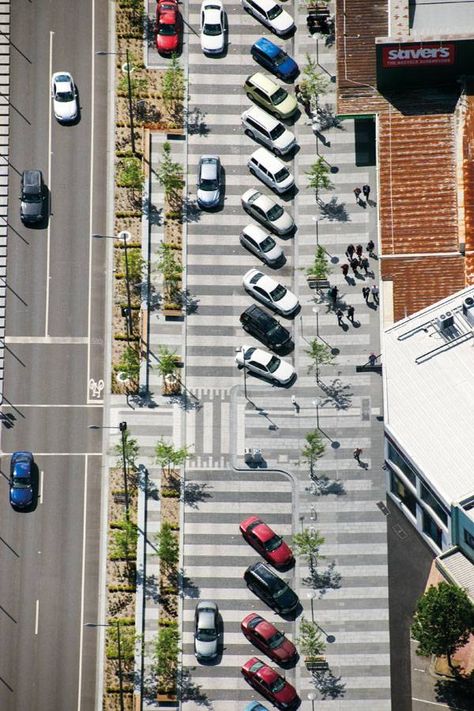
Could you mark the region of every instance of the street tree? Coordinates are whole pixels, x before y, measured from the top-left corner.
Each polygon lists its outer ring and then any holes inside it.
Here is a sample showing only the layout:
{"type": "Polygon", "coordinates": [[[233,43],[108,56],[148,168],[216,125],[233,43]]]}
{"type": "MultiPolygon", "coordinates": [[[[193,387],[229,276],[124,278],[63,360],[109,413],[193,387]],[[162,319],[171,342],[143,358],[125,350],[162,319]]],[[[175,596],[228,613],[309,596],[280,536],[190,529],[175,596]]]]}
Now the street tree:
{"type": "Polygon", "coordinates": [[[163,145],[162,150],[162,155],[157,172],[158,181],[165,191],[165,196],[169,198],[175,198],[178,192],[183,185],[183,166],[178,162],[172,160],[171,153],[171,147],[170,143],[166,141],[163,145]]]}
{"type": "Polygon", "coordinates": [[[166,70],[162,78],[162,96],[165,107],[169,112],[175,115],[179,106],[183,103],[184,99],[185,82],[184,71],[178,58],[173,54],[166,70]]]}
{"type": "Polygon", "coordinates": [[[305,100],[309,102],[312,107],[316,108],[320,95],[327,93],[329,86],[328,80],[322,73],[318,71],[318,65],[315,59],[313,59],[309,53],[306,53],[306,63],[303,68],[302,73],[302,79],[299,84],[302,95],[305,100]]]}
{"type": "Polygon", "coordinates": [[[169,522],[163,521],[160,531],[156,535],[156,541],[158,545],[158,553],[160,560],[166,568],[172,568],[178,563],[179,557],[179,541],[178,536],[169,522]]]}
{"type": "Polygon", "coordinates": [[[437,655],[446,655],[448,665],[453,669],[452,657],[456,650],[465,645],[474,631],[474,606],[465,590],[451,583],[442,582],[437,586],[432,586],[418,599],[411,631],[413,638],[419,642],[417,653],[422,656],[437,655]]]}
{"type": "Polygon", "coordinates": [[[316,373],[319,378],[319,367],[322,365],[333,365],[335,361],[335,358],[331,351],[330,347],[316,338],[314,338],[309,343],[309,348],[304,349],[304,351],[309,357],[311,361],[308,367],[307,373],[317,372],[316,373]]]}
{"type": "Polygon", "coordinates": [[[160,439],[155,446],[155,457],[156,463],[160,465],[163,471],[170,477],[172,467],[177,467],[183,464],[190,455],[188,447],[176,448],[171,444],[162,439],[160,439]]]}
{"type": "Polygon", "coordinates": [[[126,623],[119,620],[116,623],[113,619],[109,624],[107,631],[106,648],[106,656],[110,659],[117,659],[119,656],[119,649],[118,638],[120,634],[120,653],[122,660],[133,660],[135,656],[135,650],[136,642],[140,639],[140,635],[135,635],[135,625],[126,623]]]}
{"type": "Polygon", "coordinates": [[[156,266],[161,273],[164,281],[169,292],[172,294],[176,291],[179,280],[183,271],[183,267],[176,254],[176,251],[168,244],[161,242],[158,249],[158,261],[156,262],[156,266]]]}
{"type": "Polygon", "coordinates": [[[139,353],[136,347],[127,344],[122,354],[117,365],[118,371],[124,373],[128,379],[135,381],[138,380],[140,371],[140,360],[139,353]]]}
{"type": "Polygon", "coordinates": [[[174,621],[164,626],[160,626],[154,644],[152,652],[152,657],[154,665],[154,670],[157,675],[162,686],[161,690],[165,691],[173,688],[176,682],[176,678],[179,650],[179,636],[178,623],[174,621]]]}
{"type": "Polygon", "coordinates": [[[322,189],[330,190],[334,187],[329,177],[329,168],[323,157],[320,156],[310,167],[305,173],[308,177],[308,187],[314,189],[316,194],[316,200],[319,201],[319,191],[322,189]]]}
{"type": "Polygon", "coordinates": [[[296,640],[296,642],[302,654],[308,657],[314,657],[323,654],[326,648],[326,644],[319,629],[315,623],[309,621],[303,616],[300,621],[299,634],[296,640]]]}
{"type": "Polygon", "coordinates": [[[120,468],[123,464],[123,457],[125,456],[126,463],[130,469],[135,470],[137,469],[136,462],[139,452],[139,447],[137,439],[133,438],[127,428],[121,434],[121,439],[113,448],[113,454],[117,457],[116,466],[120,468]]]}
{"type": "Polygon", "coordinates": [[[158,348],[158,361],[156,366],[156,369],[163,377],[175,374],[180,360],[175,351],[170,350],[167,346],[161,345],[158,348]]]}
{"type": "Polygon", "coordinates": [[[317,461],[319,459],[323,456],[325,450],[325,446],[320,433],[317,429],[307,433],[305,437],[306,443],[302,451],[302,459],[309,465],[311,478],[315,477],[314,468],[317,461]]]}
{"type": "Polygon", "coordinates": [[[331,271],[327,254],[322,246],[319,244],[315,253],[313,262],[306,270],[308,275],[319,280],[327,279],[331,271]]]}
{"type": "Polygon", "coordinates": [[[134,156],[128,156],[120,160],[117,166],[117,185],[120,187],[124,187],[129,188],[135,191],[141,190],[144,177],[141,160],[134,156]]]}
{"type": "Polygon", "coordinates": [[[314,530],[305,529],[300,533],[293,534],[292,543],[295,554],[304,557],[306,560],[311,574],[313,574],[317,563],[318,558],[325,558],[320,553],[320,549],[326,540],[318,531],[314,530]]]}
{"type": "Polygon", "coordinates": [[[131,571],[130,562],[136,558],[136,551],[138,539],[138,529],[135,523],[126,517],[117,522],[111,530],[111,554],[115,557],[125,559],[130,574],[131,571]]]}

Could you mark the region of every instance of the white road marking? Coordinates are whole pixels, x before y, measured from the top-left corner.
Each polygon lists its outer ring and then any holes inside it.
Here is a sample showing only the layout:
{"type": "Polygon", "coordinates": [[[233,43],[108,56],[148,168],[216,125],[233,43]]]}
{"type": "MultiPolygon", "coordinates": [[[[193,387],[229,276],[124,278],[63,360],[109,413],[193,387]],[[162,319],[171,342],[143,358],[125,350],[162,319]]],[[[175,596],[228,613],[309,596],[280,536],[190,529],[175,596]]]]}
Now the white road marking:
{"type": "MultiPolygon", "coordinates": [[[[35,452],[35,456],[47,457],[48,456],[55,456],[59,457],[62,456],[69,457],[77,456],[84,457],[97,456],[101,457],[103,452],[96,452],[98,453],[90,452],[35,452]]],[[[0,451],[0,456],[11,456],[12,452],[9,453],[0,451]]]]}
{"type": "Polygon", "coordinates": [[[33,336],[10,336],[5,338],[5,343],[20,344],[36,344],[57,345],[61,345],[65,344],[70,345],[85,345],[89,342],[87,337],[57,337],[45,336],[41,337],[33,336]]]}
{"type": "MultiPolygon", "coordinates": [[[[55,403],[47,404],[40,404],[28,403],[22,404],[17,402],[14,407],[18,410],[28,408],[34,409],[35,408],[91,408],[102,406],[102,401],[95,401],[91,403],[77,404],[53,404],[55,403]]],[[[3,407],[7,409],[11,406],[6,402],[0,405],[0,412],[3,407]]]]}
{"type": "MultiPolygon", "coordinates": [[[[91,78],[90,82],[91,90],[91,108],[90,151],[90,167],[89,188],[90,192],[89,213],[89,253],[88,276],[88,320],[87,367],[86,383],[90,383],[91,378],[90,363],[91,351],[90,353],[91,341],[91,317],[92,307],[91,303],[92,281],[92,242],[93,226],[92,222],[93,218],[93,184],[94,154],[95,96],[94,94],[95,82],[95,2],[96,1],[92,0],[91,52],[91,78]]],[[[87,397],[89,402],[89,391],[87,391],[87,397]]]]}
{"type": "Polygon", "coordinates": [[[44,470],[41,470],[40,473],[40,491],[39,493],[40,503],[43,504],[43,492],[44,474],[44,470]]]}
{"type": "Polygon", "coordinates": [[[80,711],[81,707],[82,681],[83,653],[84,610],[85,584],[86,532],[87,534],[87,495],[88,473],[88,457],[87,454],[85,458],[84,477],[83,527],[82,553],[81,572],[81,590],[80,621],[79,658],[78,681],[78,692],[77,709],[80,711]]]}
{"type": "MultiPolygon", "coordinates": [[[[49,283],[51,278],[50,271],[51,232],[50,226],[51,224],[50,216],[48,214],[47,239],[46,277],[45,308],[45,336],[48,336],[49,324],[49,307],[50,287],[49,283]]],[[[51,190],[52,180],[51,176],[52,166],[52,102],[49,98],[48,125],[48,184],[51,196],[51,190]]],[[[48,82],[51,82],[52,70],[52,64],[53,42],[54,32],[50,30],[49,55],[49,73],[48,82]]],[[[48,97],[50,93],[50,88],[48,85],[48,97]]],[[[48,208],[51,207],[48,200],[48,208]]]]}
{"type": "Polygon", "coordinates": [[[36,600],[35,620],[35,635],[38,635],[39,619],[39,599],[36,600]]]}

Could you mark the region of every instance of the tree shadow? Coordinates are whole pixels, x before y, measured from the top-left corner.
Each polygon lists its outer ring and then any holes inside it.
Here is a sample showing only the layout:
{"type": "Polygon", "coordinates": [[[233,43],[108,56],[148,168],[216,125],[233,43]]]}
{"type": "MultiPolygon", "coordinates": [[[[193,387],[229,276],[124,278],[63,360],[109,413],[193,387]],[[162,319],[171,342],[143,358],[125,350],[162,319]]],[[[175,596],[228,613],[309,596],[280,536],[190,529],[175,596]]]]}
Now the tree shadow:
{"type": "Polygon", "coordinates": [[[336,128],[345,131],[342,121],[334,112],[333,106],[327,102],[325,105],[319,108],[319,115],[321,123],[321,128],[324,130],[331,128],[336,128]]]}
{"type": "Polygon", "coordinates": [[[346,691],[344,682],[342,682],[342,677],[334,675],[330,668],[324,670],[312,672],[312,682],[321,695],[322,700],[339,698],[345,695],[346,691]]]}
{"type": "Polygon", "coordinates": [[[153,47],[155,43],[155,19],[146,15],[145,15],[143,19],[143,38],[147,43],[148,47],[153,47]]]}
{"type": "Polygon", "coordinates": [[[183,568],[181,568],[178,574],[178,578],[180,589],[183,590],[184,597],[192,598],[194,599],[199,597],[200,593],[200,589],[194,582],[191,578],[187,576],[183,568]]]}
{"type": "Polygon", "coordinates": [[[195,683],[192,678],[190,671],[188,669],[184,668],[178,676],[178,681],[177,688],[179,697],[181,702],[192,701],[198,705],[204,706],[208,708],[212,708],[212,702],[202,690],[201,686],[195,683]]]}
{"type": "Polygon", "coordinates": [[[159,604],[160,600],[159,581],[158,577],[154,575],[143,575],[142,571],[137,571],[136,575],[137,585],[142,585],[144,592],[145,599],[152,600],[155,604],[159,604]]]}
{"type": "MultiPolygon", "coordinates": [[[[171,404],[177,404],[183,411],[187,412],[195,410],[195,411],[199,411],[202,406],[199,400],[191,393],[185,390],[184,392],[179,394],[167,396],[167,401],[171,404]]],[[[180,385],[184,388],[183,384],[180,385]]]]}
{"type": "Polygon", "coordinates": [[[182,491],[181,499],[184,504],[194,509],[199,509],[199,503],[203,502],[211,498],[212,494],[205,490],[209,488],[209,483],[189,482],[185,482],[182,491]]]}
{"type": "Polygon", "coordinates": [[[337,410],[347,410],[352,404],[352,393],[350,384],[343,384],[339,378],[335,378],[330,384],[321,382],[319,384],[321,388],[328,398],[323,401],[322,405],[329,404],[332,402],[337,410]]]}
{"type": "Polygon", "coordinates": [[[142,210],[144,214],[147,218],[150,225],[159,226],[163,225],[163,208],[158,208],[153,204],[149,198],[143,200],[142,210]]]}
{"type": "Polygon", "coordinates": [[[331,479],[325,475],[321,475],[318,477],[314,477],[310,485],[305,490],[316,496],[321,496],[334,495],[338,496],[347,494],[342,481],[331,479]]]}
{"type": "Polygon", "coordinates": [[[345,203],[338,203],[338,199],[335,195],[328,203],[320,202],[320,206],[321,220],[326,219],[333,221],[345,222],[349,221],[350,217],[345,206],[345,203]]]}
{"type": "Polygon", "coordinates": [[[325,570],[319,570],[315,565],[309,572],[309,576],[303,578],[303,583],[320,592],[320,599],[324,596],[329,589],[340,589],[342,577],[335,569],[336,561],[332,561],[325,570]]]}
{"type": "Polygon", "coordinates": [[[179,294],[179,302],[185,310],[187,315],[195,314],[198,311],[199,299],[191,294],[187,288],[186,290],[182,290],[179,294]]]}
{"type": "Polygon", "coordinates": [[[460,709],[458,711],[467,711],[473,708],[474,690],[474,673],[471,673],[470,675],[451,680],[442,679],[436,680],[434,688],[436,701],[445,704],[450,708],[460,709]]]}
{"type": "Polygon", "coordinates": [[[159,500],[159,490],[155,483],[149,479],[149,472],[147,468],[144,464],[139,464],[137,468],[138,475],[137,476],[137,485],[140,490],[145,493],[148,498],[155,500],[159,500]]]}
{"type": "Polygon", "coordinates": [[[195,223],[200,221],[201,217],[201,211],[196,201],[191,199],[187,195],[183,201],[183,218],[184,222],[191,223],[195,223]]]}
{"type": "Polygon", "coordinates": [[[188,130],[188,134],[193,135],[198,135],[204,137],[208,135],[210,130],[205,120],[207,114],[198,107],[196,107],[186,113],[186,117],[188,130]]]}

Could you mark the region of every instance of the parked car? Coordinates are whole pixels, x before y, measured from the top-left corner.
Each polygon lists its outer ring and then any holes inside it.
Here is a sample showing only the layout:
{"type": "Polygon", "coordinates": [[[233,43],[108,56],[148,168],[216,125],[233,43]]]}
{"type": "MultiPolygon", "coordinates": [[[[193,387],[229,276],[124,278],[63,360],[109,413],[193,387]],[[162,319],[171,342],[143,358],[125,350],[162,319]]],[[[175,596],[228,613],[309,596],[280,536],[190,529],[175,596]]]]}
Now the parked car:
{"type": "Polygon", "coordinates": [[[200,23],[201,39],[201,47],[204,54],[211,55],[221,54],[224,50],[225,44],[225,31],[226,33],[224,10],[221,0],[203,0],[201,7],[201,19],[200,23]]]}
{"type": "Polygon", "coordinates": [[[257,40],[252,46],[250,51],[253,58],[266,69],[270,71],[283,81],[290,82],[294,80],[299,72],[297,63],[281,48],[269,39],[262,37],[257,40]]]}
{"type": "Polygon", "coordinates": [[[285,316],[291,316],[299,308],[299,302],[296,296],[284,286],[280,283],[256,269],[251,269],[243,276],[243,286],[250,294],[274,310],[285,316]]]}
{"type": "Polygon", "coordinates": [[[272,0],[242,0],[242,5],[244,9],[272,31],[279,36],[283,36],[287,35],[294,30],[295,26],[293,19],[289,13],[282,9],[282,6],[272,0]]]}
{"type": "Polygon", "coordinates": [[[250,371],[259,375],[277,385],[286,385],[290,383],[294,380],[296,375],[295,370],[292,365],[281,359],[277,356],[262,349],[253,346],[243,345],[237,353],[235,358],[236,362],[239,367],[245,367],[250,371]]]}
{"type": "Polygon", "coordinates": [[[218,653],[218,640],[219,636],[218,623],[218,607],[216,603],[212,601],[199,601],[196,606],[195,612],[194,652],[198,661],[211,661],[215,659],[218,653]]]}
{"type": "Polygon", "coordinates": [[[27,451],[14,451],[11,457],[10,466],[10,479],[9,483],[10,487],[10,503],[13,508],[21,509],[30,506],[33,502],[34,493],[33,488],[33,472],[34,460],[32,452],[27,451]]]}
{"type": "Polygon", "coordinates": [[[244,708],[243,711],[270,711],[264,706],[256,701],[251,701],[253,702],[249,702],[244,708]]]}
{"type": "Polygon", "coordinates": [[[36,224],[40,222],[44,219],[45,205],[45,187],[41,170],[24,170],[21,176],[20,211],[20,216],[22,221],[25,225],[36,224]]]}
{"type": "Polygon", "coordinates": [[[294,231],[295,224],[293,219],[286,210],[271,197],[263,194],[259,191],[255,189],[250,189],[243,194],[241,199],[242,205],[248,214],[281,236],[286,235],[294,231]]]}
{"type": "Polygon", "coordinates": [[[252,516],[241,522],[239,527],[242,535],[249,544],[263,557],[275,567],[288,567],[294,563],[294,559],[292,551],[282,538],[276,534],[270,526],[269,526],[257,516],[252,516]]]}
{"type": "Polygon", "coordinates": [[[290,614],[295,612],[299,605],[299,599],[295,592],[289,587],[287,583],[283,580],[264,563],[258,562],[249,566],[244,573],[244,579],[249,589],[279,614],[290,614]]]}
{"type": "Polygon", "coordinates": [[[242,125],[246,133],[249,137],[262,143],[272,150],[277,155],[285,155],[291,151],[296,145],[296,139],[293,133],[287,129],[284,125],[273,116],[257,106],[252,106],[241,114],[242,125]]]}
{"type": "Polygon", "coordinates": [[[243,228],[240,234],[240,243],[265,263],[272,267],[277,267],[282,265],[285,261],[284,253],[280,246],[275,242],[274,238],[259,226],[254,224],[249,224],[243,228]]]}
{"type": "Polygon", "coordinates": [[[281,194],[286,192],[295,186],[294,177],[283,162],[264,147],[261,147],[252,153],[248,161],[248,166],[251,173],[272,189],[281,194]]]}
{"type": "Polygon", "coordinates": [[[197,187],[197,202],[200,207],[208,209],[218,206],[221,198],[221,184],[222,174],[220,160],[218,156],[212,155],[203,155],[199,161],[197,187]]]}
{"type": "Polygon", "coordinates": [[[297,103],[295,97],[289,94],[284,88],[280,86],[269,77],[261,72],[248,76],[244,84],[244,89],[248,98],[260,105],[274,115],[282,119],[290,119],[297,110],[297,103]]]}
{"type": "Polygon", "coordinates": [[[61,71],[53,74],[51,81],[51,93],[53,101],[53,109],[55,117],[60,123],[71,123],[77,119],[79,110],[77,96],[77,90],[72,76],[69,72],[61,71]]]}
{"type": "Polygon", "coordinates": [[[273,317],[256,304],[252,304],[241,314],[240,319],[243,329],[273,350],[278,352],[286,349],[290,350],[293,345],[290,332],[273,317]]]}
{"type": "Polygon", "coordinates": [[[241,621],[241,630],[245,637],[261,651],[278,664],[286,665],[295,661],[298,655],[295,645],[281,632],[272,624],[256,613],[250,613],[241,621]]]}
{"type": "Polygon", "coordinates": [[[179,48],[182,28],[182,20],[178,5],[175,0],[162,0],[157,3],[156,12],[156,46],[159,53],[163,55],[168,55],[177,52],[179,48]]]}
{"type": "Polygon", "coordinates": [[[280,709],[283,710],[296,708],[299,704],[300,700],[294,687],[283,677],[272,668],[256,657],[252,657],[241,667],[241,672],[248,683],[271,702],[280,709]]]}

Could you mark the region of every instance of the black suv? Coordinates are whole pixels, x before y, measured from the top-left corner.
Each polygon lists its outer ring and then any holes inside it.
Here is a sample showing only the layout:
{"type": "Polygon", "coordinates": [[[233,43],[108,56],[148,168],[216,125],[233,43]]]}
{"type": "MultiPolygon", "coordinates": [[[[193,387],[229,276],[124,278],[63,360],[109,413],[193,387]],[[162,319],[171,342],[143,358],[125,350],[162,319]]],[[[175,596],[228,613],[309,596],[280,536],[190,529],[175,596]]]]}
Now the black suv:
{"type": "Polygon", "coordinates": [[[42,174],[40,170],[24,170],[21,177],[20,214],[22,222],[27,225],[41,222],[44,218],[44,212],[45,192],[43,178],[42,174]]]}
{"type": "Polygon", "coordinates": [[[244,578],[248,588],[279,614],[284,614],[293,613],[297,608],[299,604],[299,598],[290,587],[264,563],[258,562],[245,569],[244,578]]]}
{"type": "Polygon", "coordinates": [[[240,321],[245,331],[249,333],[266,345],[275,351],[290,350],[293,345],[290,332],[283,326],[272,316],[256,305],[251,305],[240,315],[240,321]]]}

